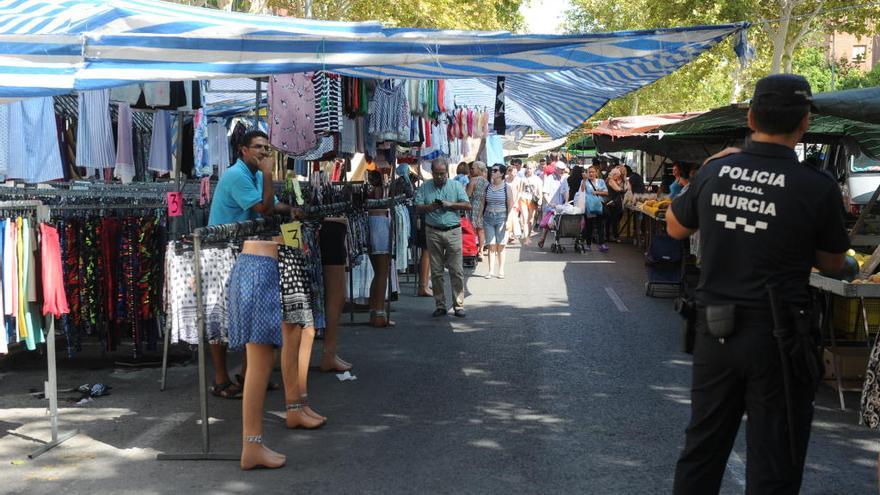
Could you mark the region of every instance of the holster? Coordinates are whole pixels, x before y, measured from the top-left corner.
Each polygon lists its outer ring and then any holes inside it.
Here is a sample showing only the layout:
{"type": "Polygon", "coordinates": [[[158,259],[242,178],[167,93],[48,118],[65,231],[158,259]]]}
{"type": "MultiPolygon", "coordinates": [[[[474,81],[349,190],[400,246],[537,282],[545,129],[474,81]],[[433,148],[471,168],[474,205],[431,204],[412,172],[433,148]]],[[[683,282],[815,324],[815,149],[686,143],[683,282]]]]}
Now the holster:
{"type": "Polygon", "coordinates": [[[697,314],[696,301],[680,297],[675,299],[675,310],[683,319],[681,330],[681,351],[692,355],[693,352],[696,334],[697,314]]]}
{"type": "Polygon", "coordinates": [[[790,360],[792,377],[802,383],[810,384],[814,389],[818,387],[824,373],[824,365],[819,344],[819,331],[809,310],[790,307],[786,307],[782,313],[788,317],[783,327],[774,329],[774,335],[779,342],[781,348],[790,360]]]}
{"type": "Polygon", "coordinates": [[[716,338],[721,339],[728,338],[736,332],[736,304],[725,304],[723,305],[708,305],[705,309],[707,329],[710,335],[716,338]]]}

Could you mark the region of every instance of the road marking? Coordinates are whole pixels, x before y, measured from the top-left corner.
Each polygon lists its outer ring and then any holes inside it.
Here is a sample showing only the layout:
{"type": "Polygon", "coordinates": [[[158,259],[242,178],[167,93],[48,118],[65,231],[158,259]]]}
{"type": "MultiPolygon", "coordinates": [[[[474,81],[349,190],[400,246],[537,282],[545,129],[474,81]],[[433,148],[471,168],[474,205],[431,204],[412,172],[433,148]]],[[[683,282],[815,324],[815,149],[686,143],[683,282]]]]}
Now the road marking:
{"type": "Polygon", "coordinates": [[[730,456],[727,464],[727,468],[735,482],[742,487],[745,487],[745,465],[741,457],[737,454],[735,450],[731,450],[730,456]]]}
{"type": "Polygon", "coordinates": [[[615,305],[620,312],[628,312],[628,308],[621,299],[611,287],[605,287],[605,290],[609,297],[615,305]]]}
{"type": "Polygon", "coordinates": [[[170,415],[161,422],[153,426],[138,436],[129,443],[129,448],[150,448],[165,435],[175,428],[189,420],[195,413],[190,413],[179,412],[170,415]]]}

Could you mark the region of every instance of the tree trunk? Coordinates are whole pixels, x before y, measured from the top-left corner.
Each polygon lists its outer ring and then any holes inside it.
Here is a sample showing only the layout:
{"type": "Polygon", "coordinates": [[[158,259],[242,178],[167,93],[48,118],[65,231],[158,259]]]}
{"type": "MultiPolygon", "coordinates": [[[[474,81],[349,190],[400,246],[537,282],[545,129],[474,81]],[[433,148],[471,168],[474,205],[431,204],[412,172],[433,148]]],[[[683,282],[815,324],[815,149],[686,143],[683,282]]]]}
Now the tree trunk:
{"type": "Polygon", "coordinates": [[[786,49],[786,42],[788,38],[788,33],[791,22],[791,15],[795,5],[802,0],[778,0],[780,8],[781,19],[778,27],[770,32],[773,49],[772,57],[771,61],[770,74],[776,74],[780,72],[782,68],[783,57],[786,49]]]}
{"type": "Polygon", "coordinates": [[[249,13],[254,14],[271,14],[271,11],[268,6],[268,0],[252,0],[250,6],[249,13]]]}

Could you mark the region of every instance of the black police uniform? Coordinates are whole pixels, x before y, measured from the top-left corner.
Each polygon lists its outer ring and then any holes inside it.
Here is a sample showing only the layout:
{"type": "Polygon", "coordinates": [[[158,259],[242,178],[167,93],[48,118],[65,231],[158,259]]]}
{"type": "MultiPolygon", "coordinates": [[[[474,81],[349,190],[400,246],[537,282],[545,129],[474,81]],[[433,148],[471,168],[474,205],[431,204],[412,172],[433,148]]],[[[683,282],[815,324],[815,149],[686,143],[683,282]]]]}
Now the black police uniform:
{"type": "Polygon", "coordinates": [[[807,307],[809,303],[809,275],[817,250],[840,254],[848,248],[839,186],[825,175],[800,164],[794,151],[784,145],[748,141],[741,152],[710,161],[701,169],[687,191],[672,203],[672,212],[683,227],[700,230],[702,257],[701,277],[696,293],[698,307],[728,304],[736,304],[734,333],[722,341],[708,333],[704,308],[697,320],[693,362],[692,415],[686,434],[686,444],[676,467],[674,494],[717,494],[744,411],[748,413],[747,430],[747,493],[798,493],[800,485],[812,418],[815,384],[796,380],[792,387],[796,445],[794,463],[790,449],[782,366],[779,349],[772,333],[774,324],[768,300],[767,284],[775,284],[778,296],[789,306],[807,307]]]}

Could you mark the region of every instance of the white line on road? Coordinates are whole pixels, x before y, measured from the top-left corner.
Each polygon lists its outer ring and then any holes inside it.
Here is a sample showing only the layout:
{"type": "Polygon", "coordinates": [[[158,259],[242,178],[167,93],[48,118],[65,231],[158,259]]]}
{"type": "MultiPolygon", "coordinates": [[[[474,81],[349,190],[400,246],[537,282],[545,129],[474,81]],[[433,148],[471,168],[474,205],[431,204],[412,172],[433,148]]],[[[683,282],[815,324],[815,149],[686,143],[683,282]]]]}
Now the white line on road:
{"type": "Polygon", "coordinates": [[[615,305],[620,312],[629,312],[627,307],[622,300],[611,287],[605,287],[605,290],[609,297],[615,305]]]}
{"type": "Polygon", "coordinates": [[[161,438],[172,430],[190,419],[194,413],[188,413],[178,412],[170,415],[159,423],[153,426],[138,436],[129,443],[129,448],[149,448],[156,444],[161,438]]]}
{"type": "Polygon", "coordinates": [[[741,457],[737,454],[735,450],[732,450],[727,464],[727,468],[735,482],[742,487],[745,487],[745,465],[741,457]]]}

